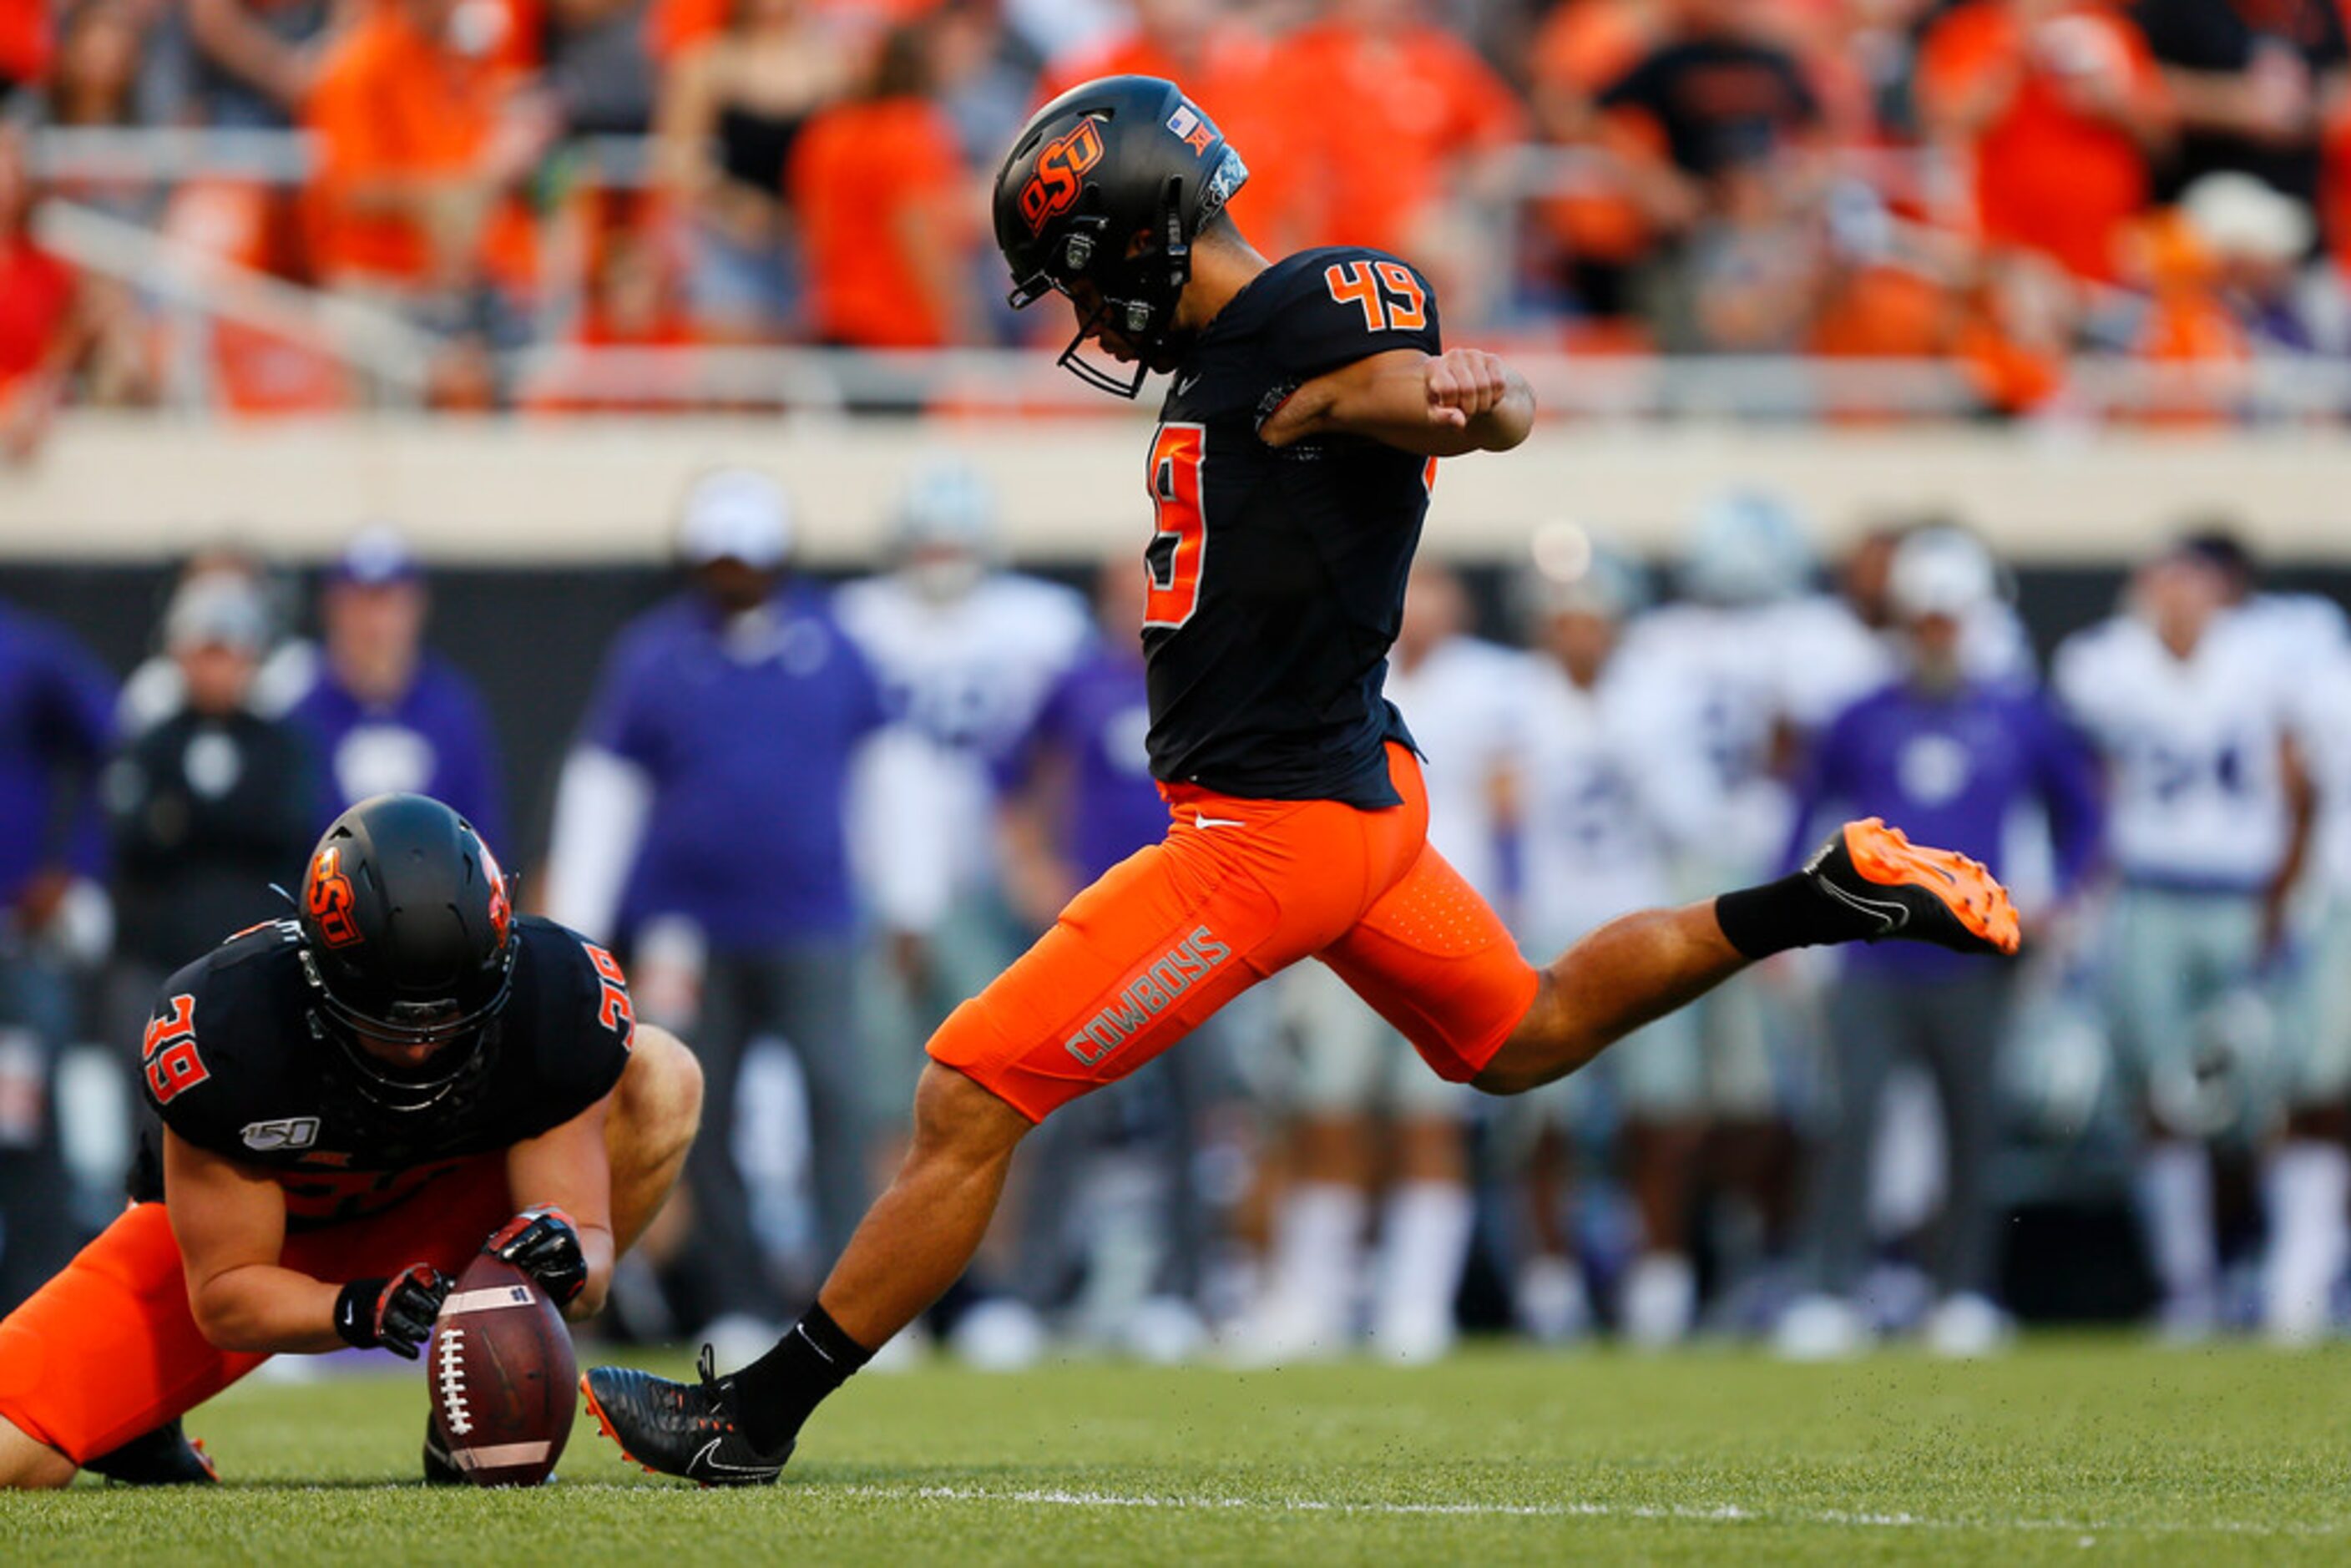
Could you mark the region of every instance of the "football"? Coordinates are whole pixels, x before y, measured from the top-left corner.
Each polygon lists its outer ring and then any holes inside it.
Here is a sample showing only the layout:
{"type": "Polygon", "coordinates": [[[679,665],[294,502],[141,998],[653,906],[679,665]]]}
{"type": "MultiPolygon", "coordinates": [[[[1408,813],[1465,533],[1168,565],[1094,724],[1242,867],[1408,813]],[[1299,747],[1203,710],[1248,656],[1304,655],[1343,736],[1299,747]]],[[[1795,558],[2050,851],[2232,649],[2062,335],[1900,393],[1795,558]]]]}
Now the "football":
{"type": "Polygon", "coordinates": [[[436,1317],[426,1361],[433,1419],[456,1464],[475,1484],[486,1487],[539,1485],[554,1469],[573,1425],[577,1402],[577,1375],[571,1335],[557,1307],[525,1273],[503,1260],[485,1253],[468,1265],[436,1317]]]}

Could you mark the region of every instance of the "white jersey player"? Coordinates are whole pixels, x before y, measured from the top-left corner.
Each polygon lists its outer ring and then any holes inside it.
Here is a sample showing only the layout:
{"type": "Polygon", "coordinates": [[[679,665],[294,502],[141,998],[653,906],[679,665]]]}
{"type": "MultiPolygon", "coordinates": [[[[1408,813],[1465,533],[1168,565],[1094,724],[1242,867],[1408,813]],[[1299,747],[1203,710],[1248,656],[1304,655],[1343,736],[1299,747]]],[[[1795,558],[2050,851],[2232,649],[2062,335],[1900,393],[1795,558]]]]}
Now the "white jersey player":
{"type": "MultiPolygon", "coordinates": [[[[1794,749],[1828,699],[1805,690],[1800,675],[1823,658],[1816,643],[1851,631],[1834,605],[1810,591],[1815,563],[1802,524],[1785,505],[1764,494],[1742,493],[1723,497],[1701,511],[1677,571],[1682,601],[1642,616],[1628,627],[1618,660],[1639,674],[1667,749],[1677,759],[1667,773],[1705,802],[1688,813],[1708,824],[1677,856],[1677,893],[1686,896],[1718,881],[1774,875],[1791,838],[1793,799],[1788,782],[1794,749]]],[[[1767,966],[1760,984],[1708,996],[1696,1009],[1704,1067],[1696,1076],[1704,1113],[1745,1155],[1733,1162],[1747,1168],[1764,1169],[1779,1143],[1790,1057],[1804,1005],[1802,965],[1767,966]]]]}
{"type": "MultiPolygon", "coordinates": [[[[1265,1296],[1232,1343],[1235,1356],[1260,1364],[1338,1353],[1351,1342],[1354,1282],[1362,1269],[1361,1243],[1377,1170],[1389,1169],[1372,1280],[1371,1345],[1375,1354],[1403,1363],[1428,1361],[1448,1351],[1455,1337],[1453,1303],[1471,1239],[1472,1207],[1465,1145],[1466,1093],[1427,1071],[1407,1043],[1321,963],[1300,964],[1273,981],[1281,1024],[1296,1045],[1290,1095],[1297,1181],[1281,1201],[1265,1296]]],[[[1524,731],[1525,655],[1468,634],[1471,611],[1461,583],[1443,567],[1426,560],[1415,569],[1385,685],[1426,759],[1430,843],[1481,894],[1493,900],[1501,893],[1499,810],[1516,740],[1524,731]]]]}
{"type": "Polygon", "coordinates": [[[1877,680],[1874,640],[1835,598],[1811,590],[1815,562],[1802,524],[1786,506],[1769,495],[1740,491],[1719,498],[1700,512],[1677,571],[1682,600],[1644,615],[1629,628],[1622,657],[1647,677],[1659,722],[1714,792],[1706,842],[1716,865],[1690,870],[1702,880],[1728,873],[1745,875],[1772,872],[1789,840],[1791,797],[1784,781],[1789,747],[1877,680]]]}
{"type": "MultiPolygon", "coordinates": [[[[2141,569],[2133,581],[2128,612],[2072,638],[2058,652],[2053,680],[2060,700],[2097,746],[2108,765],[2110,854],[2119,879],[2110,929],[2110,1016],[2125,1067],[2134,1073],[2155,1133],[2140,1166],[2139,1190],[2169,1333],[2191,1336],[2213,1327],[2217,1311],[2210,1167],[2202,1140],[2256,1128],[2275,1107],[2278,1080],[2273,962],[2281,956],[2288,904],[2305,852],[2311,819],[2308,782],[2295,737],[2304,703],[2268,636],[2228,608],[2229,577],[2206,553],[2183,546],[2141,569]]],[[[2273,1209],[2273,1233],[2296,1210],[2273,1209]]],[[[2277,1234],[2281,1254],[2300,1244],[2277,1234]]]]}
{"type": "Polygon", "coordinates": [[[852,788],[851,856],[889,939],[888,963],[864,989],[877,1053],[904,1082],[875,1083],[876,1104],[908,1103],[924,1040],[956,1002],[978,991],[1016,954],[1019,937],[1001,904],[993,763],[1024,735],[1056,679],[1077,657],[1093,631],[1084,596],[1065,587],[998,568],[996,498],[982,476],[961,464],[945,460],[916,472],[897,507],[892,570],[842,586],[835,600],[838,617],[880,679],[896,721],[866,749],[852,788]]]}
{"type": "Polygon", "coordinates": [[[2272,1334],[2291,1343],[2314,1339],[2328,1331],[2332,1295],[2351,1261],[2351,639],[2341,639],[2297,669],[2305,748],[2313,780],[2317,817],[2311,852],[2315,915],[2293,975],[2284,1033],[2293,1054],[2288,1136],[2269,1163],[2269,1199],[2277,1234],[2265,1288],[2272,1334]]]}
{"type": "MultiPolygon", "coordinates": [[[[1667,724],[1677,673],[1618,646],[1624,623],[1642,596],[1631,565],[1587,545],[1580,559],[1539,560],[1528,589],[1537,656],[1516,761],[1521,786],[1519,822],[1523,888],[1519,934],[1531,952],[1556,941],[1572,942],[1611,918],[1671,897],[1677,852],[1709,829],[1716,794],[1667,724]]],[[[1687,1238],[1692,1170],[1708,1124],[1707,1059],[1696,1016],[1681,1012],[1650,1024],[1602,1074],[1616,1086],[1629,1185],[1643,1222],[1642,1252],[1625,1280],[1618,1317],[1632,1342],[1655,1345],[1681,1339],[1693,1324],[1698,1297],[1687,1238]]],[[[1562,1333],[1579,1310],[1580,1291],[1558,1212],[1564,1130],[1584,1089],[1570,1081],[1540,1092],[1546,1125],[1538,1130],[1530,1169],[1533,1245],[1517,1281],[1520,1319],[1538,1336],[1562,1333]]]]}
{"type": "Polygon", "coordinates": [[[996,568],[995,497],[978,475],[958,465],[943,464],[917,474],[899,506],[892,571],[842,586],[836,611],[883,685],[904,747],[890,765],[907,768],[912,779],[877,787],[903,808],[919,807],[921,845],[909,844],[910,811],[893,809],[862,835],[863,862],[880,873],[937,842],[959,888],[988,879],[994,825],[990,762],[1023,736],[1054,680],[1071,664],[1092,633],[1092,620],[1082,595],[1066,587],[996,568]]]}

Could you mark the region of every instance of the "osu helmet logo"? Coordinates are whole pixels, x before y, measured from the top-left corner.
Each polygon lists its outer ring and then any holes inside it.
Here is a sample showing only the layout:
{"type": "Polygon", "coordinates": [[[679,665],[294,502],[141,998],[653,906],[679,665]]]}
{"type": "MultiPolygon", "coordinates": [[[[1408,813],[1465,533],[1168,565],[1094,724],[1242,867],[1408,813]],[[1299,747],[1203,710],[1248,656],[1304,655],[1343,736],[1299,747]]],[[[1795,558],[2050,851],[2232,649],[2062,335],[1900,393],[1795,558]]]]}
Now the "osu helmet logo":
{"type": "Polygon", "coordinates": [[[333,845],[320,850],[314,862],[306,891],[306,906],[329,947],[342,947],[358,943],[362,937],[353,916],[355,900],[351,883],[340,866],[340,846],[333,845]]]}
{"type": "Polygon", "coordinates": [[[1062,136],[1046,144],[1039,155],[1036,170],[1019,193],[1020,210],[1033,233],[1040,233],[1047,221],[1070,208],[1081,190],[1081,176],[1102,159],[1104,148],[1097,125],[1092,119],[1082,119],[1062,136]]]}

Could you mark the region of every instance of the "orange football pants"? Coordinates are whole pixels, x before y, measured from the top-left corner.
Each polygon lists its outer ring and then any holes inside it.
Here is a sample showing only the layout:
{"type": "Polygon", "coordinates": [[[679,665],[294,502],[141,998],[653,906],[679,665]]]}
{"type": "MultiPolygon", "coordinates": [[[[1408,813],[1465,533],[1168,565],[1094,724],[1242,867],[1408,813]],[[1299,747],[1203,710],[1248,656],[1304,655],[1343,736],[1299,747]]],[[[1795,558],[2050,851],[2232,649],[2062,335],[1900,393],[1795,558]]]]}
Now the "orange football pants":
{"type": "Polygon", "coordinates": [[[1539,980],[1494,911],[1426,841],[1427,801],[1419,765],[1406,747],[1391,742],[1388,763],[1402,805],[1371,811],[1335,802],[1243,800],[1189,786],[1162,786],[1172,810],[1167,838],[1119,863],[1072,901],[1051,929],[984,991],[955,1010],[928,1044],[931,1057],[971,1077],[1033,1121],[1151,1061],[1241,991],[1303,957],[1319,957],[1405,1037],[1443,1079],[1466,1082],[1485,1066],[1528,1011],[1539,980]]]}
{"type": "MultiPolygon", "coordinates": [[[[224,1351],[206,1342],[192,1316],[183,1263],[163,1203],[134,1204],[0,1325],[0,1417],[79,1464],[199,1406],[268,1359],[266,1354],[224,1351]]],[[[330,1283],[388,1275],[420,1261],[455,1276],[511,1212],[501,1152],[465,1161],[390,1211],[287,1237],[281,1264],[330,1283]]]]}

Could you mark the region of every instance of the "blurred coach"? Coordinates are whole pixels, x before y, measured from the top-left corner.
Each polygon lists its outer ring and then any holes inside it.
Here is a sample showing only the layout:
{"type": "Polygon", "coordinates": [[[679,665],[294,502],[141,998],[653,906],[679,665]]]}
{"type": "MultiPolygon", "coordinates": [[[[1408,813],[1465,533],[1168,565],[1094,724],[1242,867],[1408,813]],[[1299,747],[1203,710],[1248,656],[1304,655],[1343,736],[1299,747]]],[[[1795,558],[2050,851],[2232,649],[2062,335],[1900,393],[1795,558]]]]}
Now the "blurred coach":
{"type": "Polygon", "coordinates": [[[328,570],[319,605],[322,638],[314,676],[289,713],[312,738],[326,789],[319,826],[357,801],[389,792],[420,792],[440,800],[467,820],[486,842],[506,843],[498,768],[490,724],[478,695],[465,675],[422,643],[430,601],[421,564],[401,534],[379,524],[355,534],[328,570]]]}
{"type": "MultiPolygon", "coordinates": [[[[1907,1055],[1932,1074],[1942,1115],[1949,1169],[1930,1270],[1940,1301],[1925,1325],[1930,1349],[1944,1354],[1984,1354],[2004,1341],[2007,1322],[1993,1300],[1997,1244],[1988,1178],[1995,1135],[1994,1061],[2007,1027],[2014,969],[2005,962],[1936,952],[1922,962],[1887,944],[1849,953],[1828,1001],[1834,1109],[1815,1164],[1807,1241],[1810,1295],[1792,1304],[1780,1325],[1780,1349],[1802,1358],[1858,1349],[1868,1332],[1851,1297],[1867,1264],[1867,1198],[1881,1100],[1892,1063],[1907,1055]]],[[[1907,664],[1900,678],[1844,710],[1821,736],[1800,805],[1792,860],[1809,849],[1803,831],[1833,809],[1899,821],[1925,841],[1956,845],[2000,870],[2011,820],[2020,807],[2038,801],[2051,824],[2060,899],[2078,889],[2100,850],[2101,818],[2092,755],[2036,691],[2018,684],[1983,681],[1967,674],[1961,655],[1963,628],[1998,591],[1994,563],[1970,535],[1936,527],[1909,536],[1894,555],[1889,585],[1907,664]]]]}
{"type": "Polygon", "coordinates": [[[704,476],[687,496],[679,538],[692,586],[631,623],[616,643],[559,788],[549,866],[549,914],[598,940],[616,936],[630,947],[643,1015],[690,1038],[707,1080],[705,1126],[687,1168],[696,1230],[675,1280],[682,1314],[716,1338],[748,1330],[772,1305],[735,1150],[738,1069],[748,1041],[778,1034],[796,1055],[807,1086],[816,1200],[828,1259],[844,1241],[864,1205],[861,1057],[851,994],[857,925],[843,824],[850,756],[884,717],[878,685],[836,622],[829,594],[786,573],[791,530],[785,495],[764,475],[726,469],[704,476]]]}

